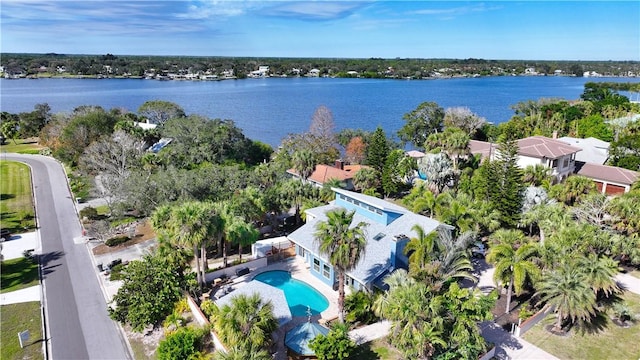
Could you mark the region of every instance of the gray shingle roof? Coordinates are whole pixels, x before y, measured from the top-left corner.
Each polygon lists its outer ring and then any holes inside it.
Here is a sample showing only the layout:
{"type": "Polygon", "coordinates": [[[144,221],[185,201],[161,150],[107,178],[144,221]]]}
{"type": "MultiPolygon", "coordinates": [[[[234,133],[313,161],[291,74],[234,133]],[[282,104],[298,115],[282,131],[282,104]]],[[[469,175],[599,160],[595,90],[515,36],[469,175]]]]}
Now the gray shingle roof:
{"type": "MultiPolygon", "coordinates": [[[[417,235],[411,228],[416,224],[421,226],[427,234],[444,224],[424,216],[413,213],[395,204],[373,197],[344,190],[334,189],[335,191],[351,197],[370,205],[390,211],[402,214],[399,218],[387,225],[376,222],[356,212],[352,224],[363,222],[369,224],[364,231],[367,238],[367,243],[364,254],[354,269],[348,275],[366,284],[373,282],[380,274],[391,267],[391,260],[390,255],[395,236],[404,235],[410,238],[417,235]],[[377,234],[385,234],[378,240],[373,240],[377,234]]],[[[340,207],[333,204],[307,210],[307,223],[288,236],[290,240],[319,257],[324,261],[328,260],[326,256],[319,254],[318,247],[314,236],[317,222],[327,221],[326,212],[340,207]]]]}

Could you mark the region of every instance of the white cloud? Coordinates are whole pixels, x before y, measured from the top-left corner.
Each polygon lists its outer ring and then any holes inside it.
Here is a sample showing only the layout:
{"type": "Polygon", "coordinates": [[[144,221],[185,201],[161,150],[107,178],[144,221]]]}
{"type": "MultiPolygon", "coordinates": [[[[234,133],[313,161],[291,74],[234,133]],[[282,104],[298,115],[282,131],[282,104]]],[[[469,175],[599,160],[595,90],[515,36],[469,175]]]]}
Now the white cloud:
{"type": "Polygon", "coordinates": [[[410,14],[421,15],[447,15],[447,18],[450,18],[454,16],[461,15],[469,13],[484,12],[499,9],[499,6],[487,6],[483,3],[478,3],[472,5],[466,6],[443,8],[431,8],[421,9],[409,12],[410,14]]]}

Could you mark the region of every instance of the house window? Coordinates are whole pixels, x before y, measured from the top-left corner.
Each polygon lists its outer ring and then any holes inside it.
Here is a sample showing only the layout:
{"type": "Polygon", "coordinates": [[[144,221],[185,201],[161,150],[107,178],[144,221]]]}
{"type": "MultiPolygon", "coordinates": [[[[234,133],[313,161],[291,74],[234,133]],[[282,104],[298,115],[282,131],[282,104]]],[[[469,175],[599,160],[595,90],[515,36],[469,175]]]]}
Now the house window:
{"type": "Polygon", "coordinates": [[[319,272],[320,270],[320,263],[319,259],[315,258],[313,258],[313,267],[314,271],[319,272]]]}
{"type": "Polygon", "coordinates": [[[298,247],[298,255],[302,257],[305,257],[306,255],[306,250],[304,248],[300,247],[298,247]]]}
{"type": "Polygon", "coordinates": [[[323,267],[323,276],[328,279],[330,279],[330,267],[328,265],[324,264],[323,267]]]}
{"type": "Polygon", "coordinates": [[[345,285],[350,287],[354,287],[355,289],[355,285],[356,283],[354,279],[348,275],[345,275],[345,285]]]}
{"type": "Polygon", "coordinates": [[[558,161],[556,158],[554,161],[553,159],[552,166],[550,167],[555,168],[558,166],[558,161]]]}
{"type": "Polygon", "coordinates": [[[565,168],[569,166],[569,160],[570,162],[569,158],[565,158],[563,163],[563,167],[565,167],[565,168]]]}

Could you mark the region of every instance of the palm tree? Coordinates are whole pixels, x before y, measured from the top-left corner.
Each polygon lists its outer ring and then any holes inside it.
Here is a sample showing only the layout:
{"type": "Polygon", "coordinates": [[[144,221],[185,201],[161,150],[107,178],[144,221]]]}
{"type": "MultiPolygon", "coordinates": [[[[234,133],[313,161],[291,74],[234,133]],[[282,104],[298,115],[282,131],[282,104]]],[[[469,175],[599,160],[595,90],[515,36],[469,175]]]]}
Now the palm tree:
{"type": "Polygon", "coordinates": [[[508,282],[507,297],[507,301],[505,313],[509,313],[512,293],[512,288],[515,288],[516,294],[520,294],[523,290],[524,285],[527,279],[533,281],[537,280],[540,271],[538,267],[531,261],[537,252],[537,248],[534,244],[527,242],[523,242],[524,236],[520,230],[498,230],[493,234],[492,239],[496,243],[490,247],[486,257],[487,261],[495,266],[494,281],[500,284],[508,282]]]}
{"type": "Polygon", "coordinates": [[[250,296],[244,295],[239,295],[232,298],[230,304],[224,305],[220,308],[214,305],[212,319],[213,326],[216,332],[227,346],[231,348],[237,347],[244,350],[255,349],[267,349],[271,342],[271,333],[277,329],[277,322],[273,314],[273,306],[271,302],[264,302],[258,293],[250,296]]]}
{"type": "Polygon", "coordinates": [[[521,219],[521,224],[525,226],[537,225],[539,232],[541,245],[544,245],[545,241],[545,235],[553,229],[560,229],[568,225],[572,222],[572,217],[563,204],[559,203],[549,203],[534,206],[528,211],[524,213],[521,219]]]}
{"type": "Polygon", "coordinates": [[[292,156],[292,163],[294,168],[299,175],[303,182],[306,182],[309,177],[313,174],[316,165],[316,161],[314,153],[308,150],[301,149],[294,152],[292,156]]]}
{"type": "Polygon", "coordinates": [[[435,251],[437,247],[437,241],[438,233],[434,231],[427,234],[422,227],[416,224],[411,229],[416,233],[417,237],[412,237],[405,247],[405,254],[408,254],[409,262],[409,267],[413,273],[425,268],[429,262],[433,259],[435,251]]]}
{"type": "Polygon", "coordinates": [[[271,360],[273,359],[267,350],[263,349],[247,349],[235,347],[228,350],[227,352],[217,351],[213,354],[213,360],[271,360]]]}
{"type": "Polygon", "coordinates": [[[433,218],[435,209],[437,204],[436,198],[434,194],[429,190],[425,189],[420,196],[415,199],[412,204],[411,210],[416,213],[421,213],[427,211],[428,217],[433,218]]]}
{"type": "Polygon", "coordinates": [[[380,185],[380,176],[376,169],[372,168],[365,167],[360,169],[354,176],[353,181],[355,188],[359,191],[364,191],[370,189],[377,189],[380,185]]]}
{"type": "Polygon", "coordinates": [[[389,286],[389,291],[379,296],[374,303],[374,312],[380,317],[392,321],[389,335],[391,344],[401,351],[405,358],[427,358],[432,356],[438,347],[443,348],[447,346],[442,329],[443,319],[438,315],[443,310],[441,301],[432,301],[434,297],[425,284],[416,282],[406,271],[399,269],[394,272],[383,281],[389,286]]]}
{"type": "Polygon", "coordinates": [[[546,303],[546,307],[554,307],[557,314],[557,321],[554,327],[556,331],[562,331],[562,323],[565,319],[569,318],[573,321],[590,319],[596,312],[596,295],[590,286],[587,277],[575,263],[566,263],[561,266],[548,273],[538,284],[537,289],[542,301],[546,303]]]}
{"type": "Polygon", "coordinates": [[[541,186],[546,183],[549,183],[551,179],[551,169],[541,164],[536,164],[527,166],[523,171],[523,179],[524,183],[530,186],[541,186]]]}
{"type": "Polygon", "coordinates": [[[211,216],[212,218],[211,204],[198,202],[186,202],[182,204],[171,206],[161,206],[151,215],[152,226],[160,232],[163,236],[167,236],[172,243],[178,246],[192,249],[196,266],[196,273],[198,284],[202,287],[204,284],[204,269],[198,260],[198,247],[205,246],[207,242],[212,236],[211,216]]]}
{"type": "Polygon", "coordinates": [[[595,254],[589,254],[588,256],[579,258],[578,261],[578,266],[585,275],[588,283],[596,294],[601,293],[607,297],[620,291],[620,289],[615,278],[615,277],[619,272],[618,262],[606,256],[599,256],[595,254]]]}
{"type": "Polygon", "coordinates": [[[574,175],[568,177],[563,184],[554,185],[550,191],[550,195],[570,206],[574,204],[578,200],[585,195],[596,190],[595,182],[592,179],[578,175],[574,175]]]}
{"type": "Polygon", "coordinates": [[[364,233],[367,223],[361,222],[352,227],[351,226],[355,212],[347,212],[344,208],[340,208],[326,212],[327,220],[318,222],[316,226],[316,231],[314,235],[319,245],[319,249],[320,253],[328,257],[329,261],[333,267],[338,276],[338,287],[339,295],[338,299],[339,317],[341,322],[344,322],[344,300],[345,294],[344,290],[345,276],[346,272],[353,270],[363,255],[367,240],[364,233]]]}

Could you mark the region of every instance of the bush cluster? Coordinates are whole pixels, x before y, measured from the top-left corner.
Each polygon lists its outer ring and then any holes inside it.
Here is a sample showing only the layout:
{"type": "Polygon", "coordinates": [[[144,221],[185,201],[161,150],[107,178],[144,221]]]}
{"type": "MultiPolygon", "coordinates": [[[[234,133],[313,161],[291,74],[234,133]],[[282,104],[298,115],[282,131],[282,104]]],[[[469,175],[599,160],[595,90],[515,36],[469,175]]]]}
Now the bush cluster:
{"type": "Polygon", "coordinates": [[[129,240],[131,238],[125,235],[119,235],[114,237],[113,237],[105,241],[105,245],[109,246],[110,247],[116,246],[120,244],[124,243],[129,240]]]}

